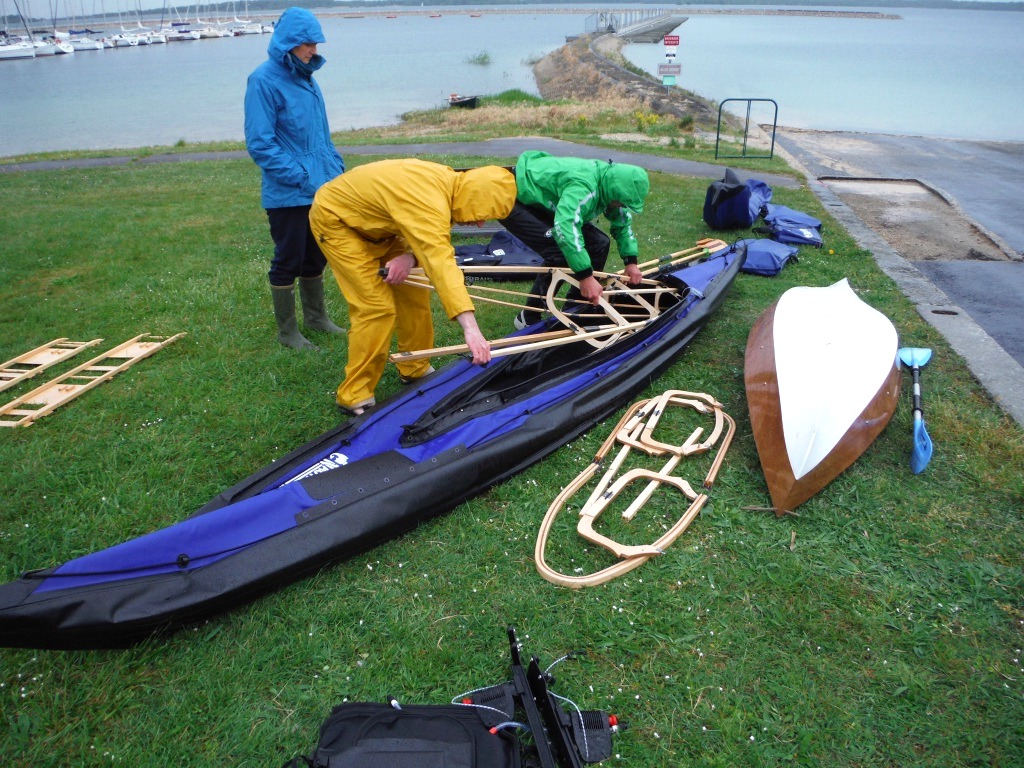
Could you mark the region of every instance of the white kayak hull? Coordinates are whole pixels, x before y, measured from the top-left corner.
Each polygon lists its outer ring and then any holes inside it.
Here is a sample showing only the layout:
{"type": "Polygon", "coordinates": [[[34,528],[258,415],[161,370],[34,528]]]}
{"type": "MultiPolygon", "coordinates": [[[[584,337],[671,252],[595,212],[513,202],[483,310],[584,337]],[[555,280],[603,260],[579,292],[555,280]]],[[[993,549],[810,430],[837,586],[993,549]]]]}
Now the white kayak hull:
{"type": "Polygon", "coordinates": [[[777,514],[794,510],[849,467],[886,427],[897,405],[901,378],[898,359],[898,336],[890,320],[860,300],[845,279],[827,288],[792,288],[760,317],[749,335],[745,359],[745,383],[753,433],[772,502],[777,514]]]}

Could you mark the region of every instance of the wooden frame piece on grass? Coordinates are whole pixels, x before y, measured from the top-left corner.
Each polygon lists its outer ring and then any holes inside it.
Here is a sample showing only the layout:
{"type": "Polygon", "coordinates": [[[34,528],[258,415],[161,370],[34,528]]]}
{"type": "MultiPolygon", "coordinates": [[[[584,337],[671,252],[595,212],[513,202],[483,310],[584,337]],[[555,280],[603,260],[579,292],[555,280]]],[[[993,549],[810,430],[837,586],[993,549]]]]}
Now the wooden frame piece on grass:
{"type": "Polygon", "coordinates": [[[141,334],[21,396],[0,407],[0,427],[29,426],[37,419],[52,412],[57,408],[109,379],[182,337],[184,332],[170,337],[155,336],[141,334]]]}
{"type": "Polygon", "coordinates": [[[71,341],[66,338],[58,338],[10,360],[0,365],[0,391],[3,391],[31,378],[46,370],[79,354],[82,350],[100,344],[104,339],[99,338],[86,342],[71,341]]]}
{"type": "Polygon", "coordinates": [[[684,532],[704,507],[736,430],[735,422],[715,399],[706,394],[669,390],[657,398],[640,401],[629,408],[598,452],[593,462],[555,498],[544,517],[535,548],[535,566],[542,577],[555,584],[576,588],[601,584],[632,570],[660,554],[684,532]],[[620,544],[594,530],[594,520],[630,485],[637,480],[648,480],[647,484],[622,514],[625,519],[631,519],[662,484],[670,485],[684,494],[691,503],[678,521],[651,545],[629,546],[620,544]],[[592,493],[579,512],[577,531],[584,538],[609,550],[620,560],[596,573],[580,576],[570,576],[556,571],[547,564],[545,555],[548,537],[556,519],[568,501],[594,477],[616,444],[622,446],[592,493]],[[715,426],[706,440],[697,443],[703,430],[698,427],[680,447],[646,439],[669,406],[684,406],[715,415],[715,426]],[[725,432],[699,494],[695,492],[687,481],[670,474],[684,457],[706,452],[718,442],[725,432]],[[615,478],[633,448],[637,448],[652,456],[669,456],[660,471],[632,469],[615,478]]]}

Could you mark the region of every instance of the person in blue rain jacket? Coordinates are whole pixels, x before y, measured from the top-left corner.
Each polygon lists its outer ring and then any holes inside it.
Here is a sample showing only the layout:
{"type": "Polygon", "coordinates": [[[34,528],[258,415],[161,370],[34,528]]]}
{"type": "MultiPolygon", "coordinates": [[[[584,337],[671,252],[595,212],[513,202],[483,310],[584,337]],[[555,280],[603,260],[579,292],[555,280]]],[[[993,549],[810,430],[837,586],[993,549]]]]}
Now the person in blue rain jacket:
{"type": "Polygon", "coordinates": [[[325,308],[323,277],[326,261],[310,230],[308,213],[318,187],[345,171],[344,162],[331,140],[323,93],[313,76],[327,61],[317,51],[317,45],[325,41],[321,26],[314,14],[304,8],[292,7],[284,11],[276,24],[268,48],[268,58],[249,75],[244,102],[244,130],[247,150],[261,170],[261,201],[265,208],[275,249],[268,274],[280,344],[298,349],[315,347],[297,328],[294,288],[297,281],[305,328],[340,334],[346,332],[330,320],[325,308]]]}

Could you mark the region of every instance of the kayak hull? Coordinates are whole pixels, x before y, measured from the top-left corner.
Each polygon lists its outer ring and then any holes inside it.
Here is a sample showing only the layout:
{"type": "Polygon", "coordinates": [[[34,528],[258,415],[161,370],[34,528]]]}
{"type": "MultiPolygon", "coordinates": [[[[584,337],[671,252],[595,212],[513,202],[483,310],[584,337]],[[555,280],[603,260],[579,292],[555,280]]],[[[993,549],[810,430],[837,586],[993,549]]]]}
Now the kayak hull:
{"type": "Polygon", "coordinates": [[[857,298],[845,280],[830,287],[792,289],[761,315],[749,334],[745,355],[744,378],[750,419],[762,468],[776,514],[783,515],[808,500],[854,463],[885,428],[896,409],[901,379],[897,357],[897,334],[889,320],[857,298]]]}
{"type": "Polygon", "coordinates": [[[402,534],[529,467],[618,410],[672,365],[724,300],[745,256],[741,250],[720,254],[698,265],[669,271],[658,278],[680,290],[681,300],[635,334],[599,351],[584,342],[505,358],[481,369],[461,357],[359,417],[336,427],[225,491],[179,524],[43,571],[31,572],[0,588],[0,646],[73,649],[124,647],[154,634],[215,616],[402,534]]]}

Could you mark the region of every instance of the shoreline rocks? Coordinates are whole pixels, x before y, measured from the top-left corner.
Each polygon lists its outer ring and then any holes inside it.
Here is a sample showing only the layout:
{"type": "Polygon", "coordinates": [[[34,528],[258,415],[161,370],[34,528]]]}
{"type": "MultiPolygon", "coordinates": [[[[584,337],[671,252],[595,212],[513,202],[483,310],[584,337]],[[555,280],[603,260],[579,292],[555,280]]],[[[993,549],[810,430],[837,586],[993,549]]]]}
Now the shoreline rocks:
{"type": "Polygon", "coordinates": [[[666,87],[650,76],[643,76],[627,70],[603,54],[617,54],[621,47],[621,42],[613,33],[598,36],[582,36],[544,57],[534,65],[533,71],[541,96],[546,100],[568,99],[586,101],[599,101],[611,98],[628,98],[658,115],[668,115],[681,119],[691,118],[696,126],[715,125],[718,114],[717,106],[677,87],[666,87]]]}

